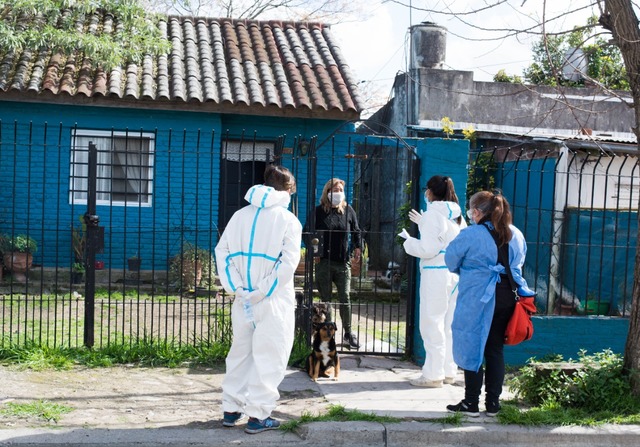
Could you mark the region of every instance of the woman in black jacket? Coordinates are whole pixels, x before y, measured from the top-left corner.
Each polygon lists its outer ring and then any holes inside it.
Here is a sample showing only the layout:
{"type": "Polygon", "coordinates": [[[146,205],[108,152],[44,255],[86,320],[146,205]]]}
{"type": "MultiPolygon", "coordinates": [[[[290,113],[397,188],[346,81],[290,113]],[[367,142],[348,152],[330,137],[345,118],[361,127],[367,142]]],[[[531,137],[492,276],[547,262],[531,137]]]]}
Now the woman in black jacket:
{"type": "MultiPolygon", "coordinates": [[[[320,260],[315,266],[315,272],[316,286],[323,302],[331,302],[332,284],[336,285],[340,306],[339,311],[344,333],[344,342],[351,348],[359,348],[357,336],[352,332],[351,323],[350,285],[351,279],[351,261],[350,244],[353,248],[353,258],[360,259],[361,253],[361,236],[355,211],[345,200],[344,187],[344,181],[337,178],[332,178],[324,186],[320,201],[320,205],[315,208],[315,226],[317,237],[321,238],[321,244],[320,260]]],[[[309,219],[305,228],[305,233],[309,224],[309,219]]],[[[331,320],[331,313],[327,317],[331,320]]]]}

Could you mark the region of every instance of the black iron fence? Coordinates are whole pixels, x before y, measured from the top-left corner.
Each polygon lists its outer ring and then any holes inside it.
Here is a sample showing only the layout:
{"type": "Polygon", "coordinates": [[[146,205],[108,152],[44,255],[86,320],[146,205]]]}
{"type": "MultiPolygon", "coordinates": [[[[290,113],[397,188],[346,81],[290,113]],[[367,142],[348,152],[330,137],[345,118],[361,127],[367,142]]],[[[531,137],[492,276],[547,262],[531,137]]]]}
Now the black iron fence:
{"type": "MultiPolygon", "coordinates": [[[[345,179],[348,198],[360,217],[366,243],[362,263],[353,266],[352,289],[353,327],[362,342],[360,351],[398,355],[407,352],[411,290],[400,279],[400,269],[406,270],[405,260],[395,242],[397,219],[394,210],[413,199],[404,186],[416,175],[414,153],[396,140],[339,134],[323,142],[310,139],[160,130],[101,130],[0,122],[0,176],[6,183],[0,191],[0,227],[3,261],[0,295],[1,345],[33,343],[50,346],[97,346],[132,343],[141,340],[193,345],[230,340],[230,298],[220,288],[212,255],[216,242],[234,211],[245,205],[244,194],[251,185],[260,183],[267,163],[280,163],[294,171],[299,189],[292,201],[292,209],[304,222],[317,201],[324,181],[333,176],[345,179]],[[10,246],[20,240],[29,242],[29,248],[10,246]],[[391,210],[380,214],[381,205],[391,210]]],[[[312,253],[301,248],[306,253],[294,279],[299,293],[298,327],[308,332],[310,325],[309,308],[319,299],[312,280],[314,265],[312,253]]]]}
{"type": "Polygon", "coordinates": [[[551,315],[603,315],[629,317],[631,308],[638,226],[638,205],[640,189],[640,169],[636,151],[603,152],[599,150],[571,149],[561,144],[553,148],[505,148],[476,153],[471,155],[470,188],[476,189],[500,187],[510,202],[515,224],[525,235],[528,246],[524,276],[538,293],[537,304],[540,313],[551,315]]]}
{"type": "MultiPolygon", "coordinates": [[[[395,237],[405,210],[418,206],[418,166],[411,146],[397,139],[338,133],[324,142],[311,139],[161,130],[90,130],[67,126],[0,123],[0,227],[3,262],[0,296],[1,345],[34,343],[50,346],[102,346],[148,340],[190,345],[230,340],[230,298],[220,289],[212,256],[217,240],[233,212],[243,206],[243,195],[251,185],[262,182],[262,174],[267,163],[280,163],[290,168],[298,180],[298,191],[291,202],[294,211],[304,223],[318,200],[325,181],[336,176],[345,180],[347,197],[357,213],[365,242],[362,261],[352,265],[351,295],[353,315],[352,326],[361,343],[360,352],[400,356],[410,351],[413,331],[414,263],[408,261],[395,237]],[[91,161],[89,147],[95,147],[91,161]]],[[[524,232],[529,248],[524,276],[538,292],[538,307],[543,314],[629,316],[637,229],[638,161],[634,154],[595,155],[580,150],[503,150],[471,154],[470,188],[501,187],[512,204],[516,225],[524,232]]],[[[303,258],[295,278],[298,295],[298,327],[309,332],[311,303],[320,299],[313,281],[314,255],[303,246],[303,258]]]]}

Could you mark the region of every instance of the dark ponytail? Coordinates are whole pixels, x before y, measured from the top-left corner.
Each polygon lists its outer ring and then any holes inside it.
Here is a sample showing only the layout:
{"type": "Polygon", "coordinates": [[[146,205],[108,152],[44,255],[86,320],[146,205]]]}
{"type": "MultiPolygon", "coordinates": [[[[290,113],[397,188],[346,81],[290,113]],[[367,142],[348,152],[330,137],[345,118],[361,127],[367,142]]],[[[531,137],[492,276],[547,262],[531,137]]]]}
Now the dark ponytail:
{"type": "MultiPolygon", "coordinates": [[[[447,201],[459,204],[459,200],[455,192],[455,189],[451,177],[436,175],[430,178],[427,183],[427,187],[431,192],[433,201],[447,201]]],[[[455,221],[460,225],[462,218],[460,215],[455,221]]]]}

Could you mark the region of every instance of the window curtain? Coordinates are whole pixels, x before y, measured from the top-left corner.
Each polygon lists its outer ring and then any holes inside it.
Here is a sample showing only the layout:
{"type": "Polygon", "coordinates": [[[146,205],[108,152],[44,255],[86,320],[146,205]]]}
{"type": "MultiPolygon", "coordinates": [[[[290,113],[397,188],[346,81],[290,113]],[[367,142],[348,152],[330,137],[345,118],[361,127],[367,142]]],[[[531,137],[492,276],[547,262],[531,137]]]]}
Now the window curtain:
{"type": "Polygon", "coordinates": [[[89,142],[91,141],[97,146],[97,170],[96,201],[110,201],[111,168],[110,145],[110,138],[106,138],[91,136],[76,136],[74,148],[74,198],[80,200],[87,200],[88,180],[88,164],[89,142]]]}
{"type": "Polygon", "coordinates": [[[249,140],[245,141],[229,140],[225,140],[222,142],[223,150],[223,158],[229,161],[240,162],[252,161],[273,162],[274,158],[274,142],[255,141],[249,140]]]}
{"type": "Polygon", "coordinates": [[[137,196],[136,201],[143,203],[148,203],[148,175],[149,169],[148,164],[149,144],[148,140],[141,140],[122,138],[114,138],[113,143],[114,165],[119,165],[124,175],[123,179],[114,179],[114,182],[121,182],[120,188],[127,198],[133,193],[137,196]]]}

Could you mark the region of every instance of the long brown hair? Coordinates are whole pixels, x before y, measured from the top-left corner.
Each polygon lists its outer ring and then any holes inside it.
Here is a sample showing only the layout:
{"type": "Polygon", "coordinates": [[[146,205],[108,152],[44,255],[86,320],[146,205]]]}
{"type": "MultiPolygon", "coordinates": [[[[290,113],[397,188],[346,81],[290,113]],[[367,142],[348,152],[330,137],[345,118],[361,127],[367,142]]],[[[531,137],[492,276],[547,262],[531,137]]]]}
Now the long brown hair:
{"type": "MultiPolygon", "coordinates": [[[[323,209],[327,213],[329,213],[333,206],[329,198],[329,194],[333,188],[337,184],[341,184],[344,189],[345,184],[344,180],[337,178],[331,178],[325,183],[320,200],[320,203],[323,209]]],[[[343,214],[346,207],[346,201],[343,200],[337,207],[337,211],[339,214],[343,214]]]]}
{"type": "Polygon", "coordinates": [[[498,191],[494,192],[486,191],[481,191],[474,194],[470,200],[470,209],[477,209],[484,214],[480,222],[489,220],[494,227],[498,235],[498,239],[500,246],[510,241],[512,237],[512,233],[510,226],[512,223],[512,216],[509,204],[506,198],[498,191]]]}
{"type": "MultiPolygon", "coordinates": [[[[430,178],[427,182],[427,187],[431,192],[432,201],[447,201],[459,204],[459,200],[455,192],[454,184],[450,177],[445,176],[435,175],[430,178]]],[[[458,224],[460,224],[463,217],[459,216],[455,219],[458,224]]]]}

